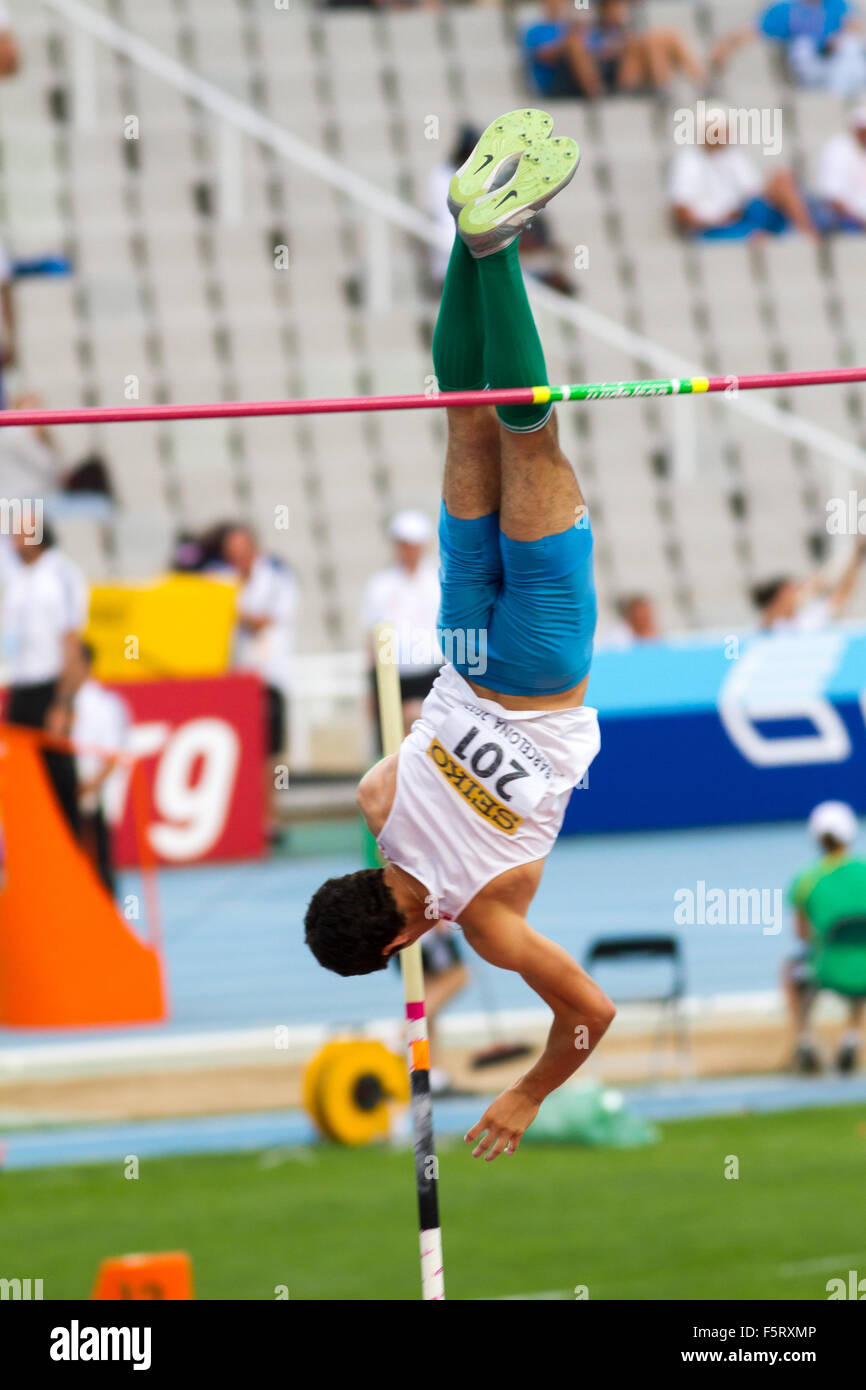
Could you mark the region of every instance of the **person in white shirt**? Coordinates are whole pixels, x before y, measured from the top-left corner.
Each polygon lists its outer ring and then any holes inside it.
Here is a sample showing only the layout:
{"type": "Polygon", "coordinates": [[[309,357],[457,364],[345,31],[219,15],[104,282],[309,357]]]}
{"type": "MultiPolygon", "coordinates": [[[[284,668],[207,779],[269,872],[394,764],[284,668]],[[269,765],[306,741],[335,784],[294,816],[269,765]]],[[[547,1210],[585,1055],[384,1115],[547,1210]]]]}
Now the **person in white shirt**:
{"type": "Polygon", "coordinates": [[[759,613],[759,628],[766,632],[814,632],[841,617],[853,594],[860,567],[866,550],[866,537],[859,537],[843,571],[838,579],[832,580],[826,570],[819,571],[807,580],[797,582],[786,575],[757,585],[752,590],[752,600],[759,613]]]}
{"type": "Polygon", "coordinates": [[[394,547],[393,563],[372,576],[365,589],[362,608],[362,622],[367,636],[372,697],[378,725],[373,631],[378,622],[394,624],[402,694],[404,726],[406,733],[420,713],[421,704],[431,688],[444,659],[437,636],[440,590],[437,566],[428,554],[434,530],[426,514],[416,510],[404,510],[395,515],[389,526],[389,535],[394,547]]]}
{"type": "MultiPolygon", "coordinates": [[[[87,621],[88,585],[79,568],[57,548],[49,527],[45,526],[40,539],[19,533],[14,536],[12,558],[3,571],[2,632],[5,662],[9,677],[9,700],[6,718],[12,723],[45,731],[60,738],[70,737],[75,666],[79,636],[87,621]]],[[[57,796],[71,828],[78,834],[79,816],[74,760],[67,753],[47,752],[46,762],[57,796]]]]}
{"type": "MultiPolygon", "coordinates": [[[[64,463],[49,429],[44,426],[27,427],[13,426],[0,430],[0,497],[7,499],[43,499],[60,488],[64,479],[64,463]]],[[[44,404],[38,396],[29,393],[16,397],[13,403],[13,409],[38,409],[44,404]]]]}
{"type": "Polygon", "coordinates": [[[116,889],[111,838],[105,803],[106,784],[118,761],[117,755],[127,747],[131,723],[130,711],[123,700],[100,684],[92,675],[93,650],[86,642],[80,642],[70,670],[70,678],[74,687],[72,710],[71,738],[75,749],[82,846],[109,892],[114,896],[116,889]]]}
{"type": "Polygon", "coordinates": [[[274,785],[273,757],[285,750],[287,741],[287,690],[294,647],[294,633],[298,596],[297,584],[290,570],[279,560],[262,553],[251,527],[237,526],[227,531],[221,542],[222,560],[238,575],[241,585],[238,597],[234,658],[235,668],[255,672],[261,679],[266,694],[265,765],[265,793],[266,823],[272,839],[278,834],[272,822],[272,804],[274,785]]]}
{"type": "Polygon", "coordinates": [[[662,634],[652,599],[647,594],[635,593],[618,600],[616,606],[618,620],[600,636],[596,644],[599,649],[604,648],[611,650],[625,650],[637,643],[660,640],[662,634]]]}
{"type": "Polygon", "coordinates": [[[675,227],[682,235],[710,240],[743,240],[756,235],[779,234],[794,226],[808,235],[817,236],[817,230],[809,209],[791,172],[779,169],[767,179],[763,178],[753,160],[741,149],[729,142],[726,117],[721,108],[713,106],[706,110],[706,126],[700,143],[683,147],[674,158],[669,175],[669,200],[675,227]]]}
{"type": "Polygon", "coordinates": [[[825,230],[863,232],[866,228],[866,106],[859,106],[849,114],[848,129],[831,138],[820,152],[817,171],[816,192],[823,204],[825,230]]]}

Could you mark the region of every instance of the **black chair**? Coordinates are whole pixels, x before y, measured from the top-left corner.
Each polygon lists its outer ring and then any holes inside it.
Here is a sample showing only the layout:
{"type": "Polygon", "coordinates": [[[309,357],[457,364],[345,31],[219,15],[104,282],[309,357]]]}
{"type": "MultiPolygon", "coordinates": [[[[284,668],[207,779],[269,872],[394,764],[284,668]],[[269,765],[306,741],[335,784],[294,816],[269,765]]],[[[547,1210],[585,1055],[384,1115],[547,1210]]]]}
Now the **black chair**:
{"type": "Polygon", "coordinates": [[[606,989],[615,1004],[655,1004],[659,1006],[659,1021],[649,1062],[649,1074],[659,1073],[665,1033],[668,1026],[673,1037],[681,1074],[689,1074],[693,1071],[687,1020],[683,1004],[685,996],[685,965],[679,938],[670,935],[652,934],[641,936],[617,936],[598,938],[590,944],[585,957],[585,968],[595,976],[597,966],[606,963],[632,965],[642,962],[666,962],[670,965],[669,983],[666,989],[623,995],[614,990],[606,989]]]}

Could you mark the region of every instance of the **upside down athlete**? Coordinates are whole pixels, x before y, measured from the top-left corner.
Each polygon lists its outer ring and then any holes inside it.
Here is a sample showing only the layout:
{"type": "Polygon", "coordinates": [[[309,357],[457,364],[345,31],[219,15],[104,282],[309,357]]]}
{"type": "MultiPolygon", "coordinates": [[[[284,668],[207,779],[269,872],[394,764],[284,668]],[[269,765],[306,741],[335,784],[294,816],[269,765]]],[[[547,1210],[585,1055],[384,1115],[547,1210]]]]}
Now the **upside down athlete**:
{"type": "MultiPolygon", "coordinates": [[[[370,973],[442,919],[459,922],[467,941],[485,961],[520,974],[554,1012],[549,1038],[539,1061],[493,1102],[467,1136],[475,1156],[514,1152],[544,1098],[574,1073],[603,1036],[615,1013],[610,1000],[565,951],[530,928],[526,918],[571,794],[601,746],[596,711],[584,704],[596,617],[591,531],[580,488],[559,443],[551,406],[541,400],[533,406],[448,409],[448,439],[440,528],[442,598],[439,625],[447,632],[486,634],[487,666],[480,684],[477,669],[460,660],[444,665],[399,753],[378,762],[360,782],[357,801],[387,865],[328,881],[315,893],[306,916],[306,940],[321,964],[343,975],[370,973]]],[[[449,205],[458,222],[432,348],[441,391],[547,383],[544,358],[517,259],[519,231],[573,176],[580,156],[574,140],[551,138],[551,117],[525,109],[494,121],[450,184],[449,205]]]]}

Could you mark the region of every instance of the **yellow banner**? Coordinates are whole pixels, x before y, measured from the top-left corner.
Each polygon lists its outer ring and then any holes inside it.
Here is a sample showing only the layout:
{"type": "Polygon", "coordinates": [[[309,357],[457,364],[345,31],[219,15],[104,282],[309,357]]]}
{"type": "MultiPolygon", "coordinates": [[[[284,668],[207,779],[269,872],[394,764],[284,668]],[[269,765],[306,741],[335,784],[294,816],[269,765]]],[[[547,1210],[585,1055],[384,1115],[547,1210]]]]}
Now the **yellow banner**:
{"type": "Polygon", "coordinates": [[[126,583],[94,586],[91,593],[89,621],[85,637],[95,650],[94,673],[98,679],[109,681],[131,681],[159,678],[212,676],[224,672],[229,665],[235,616],[237,587],[233,582],[180,573],[142,584],[126,583]]]}

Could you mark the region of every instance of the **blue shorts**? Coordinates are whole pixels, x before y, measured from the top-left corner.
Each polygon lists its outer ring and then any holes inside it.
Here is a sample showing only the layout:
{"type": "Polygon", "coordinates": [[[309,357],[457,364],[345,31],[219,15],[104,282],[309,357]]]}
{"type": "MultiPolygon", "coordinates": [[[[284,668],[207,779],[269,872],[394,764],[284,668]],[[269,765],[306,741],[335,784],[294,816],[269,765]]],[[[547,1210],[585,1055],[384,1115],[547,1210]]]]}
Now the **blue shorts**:
{"type": "Polygon", "coordinates": [[[580,684],[589,672],[597,612],[592,563],[592,532],[585,512],[585,523],[535,541],[516,541],[501,533],[498,512],[473,520],[453,518],[442,504],[439,531],[441,567],[440,640],[445,657],[462,676],[495,691],[518,696],[554,695],[580,684]]]}
{"type": "Polygon", "coordinates": [[[840,212],[827,200],[816,200],[811,209],[813,218],[820,232],[825,234],[830,233],[863,233],[863,226],[859,221],[840,212]]]}
{"type": "Polygon", "coordinates": [[[761,198],[755,198],[743,208],[737,220],[728,225],[703,230],[697,235],[706,240],[736,240],[745,239],[757,232],[761,232],[778,235],[788,230],[791,224],[783,213],[761,198]]]}

